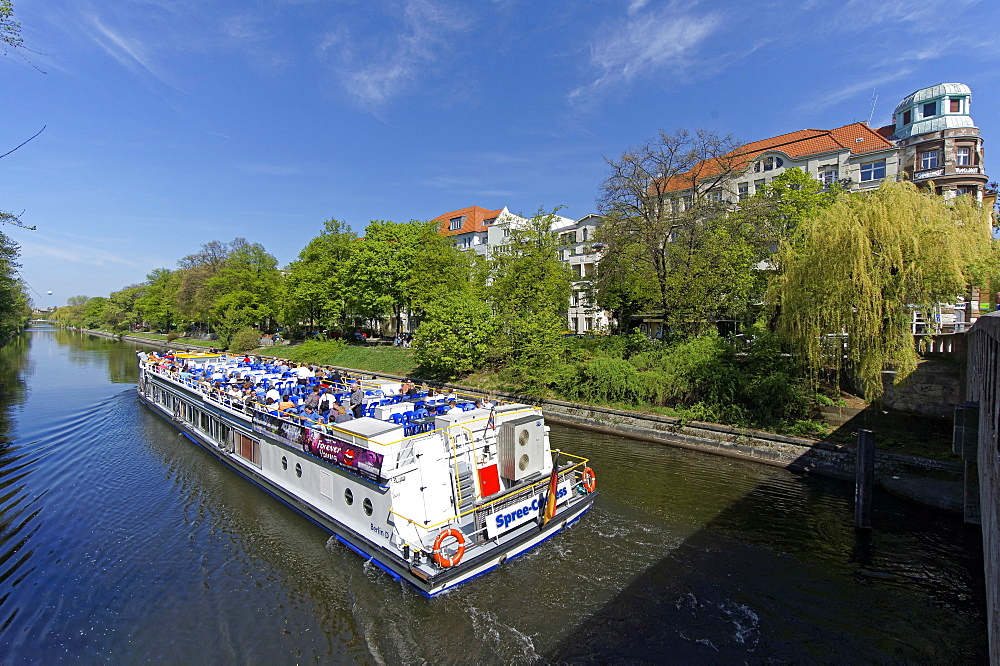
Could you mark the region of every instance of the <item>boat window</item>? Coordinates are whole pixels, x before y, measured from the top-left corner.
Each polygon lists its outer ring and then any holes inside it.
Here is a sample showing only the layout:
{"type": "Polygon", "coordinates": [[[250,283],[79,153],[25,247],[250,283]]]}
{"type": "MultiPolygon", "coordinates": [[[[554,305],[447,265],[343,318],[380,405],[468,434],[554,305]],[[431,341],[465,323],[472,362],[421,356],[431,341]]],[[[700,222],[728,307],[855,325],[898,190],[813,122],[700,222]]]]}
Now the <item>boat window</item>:
{"type": "Polygon", "coordinates": [[[363,508],[366,515],[371,516],[373,512],[373,506],[371,500],[366,497],[363,503],[363,508]]]}
{"type": "Polygon", "coordinates": [[[288,465],[287,464],[287,457],[283,456],[281,461],[283,470],[287,470],[288,465]]]}
{"type": "Polygon", "coordinates": [[[352,505],[354,500],[352,490],[348,488],[345,490],[344,495],[345,500],[348,505],[352,505]]]}
{"type": "Polygon", "coordinates": [[[302,470],[301,465],[300,463],[296,463],[296,465],[295,469],[297,477],[301,477],[302,475],[302,470]]]}

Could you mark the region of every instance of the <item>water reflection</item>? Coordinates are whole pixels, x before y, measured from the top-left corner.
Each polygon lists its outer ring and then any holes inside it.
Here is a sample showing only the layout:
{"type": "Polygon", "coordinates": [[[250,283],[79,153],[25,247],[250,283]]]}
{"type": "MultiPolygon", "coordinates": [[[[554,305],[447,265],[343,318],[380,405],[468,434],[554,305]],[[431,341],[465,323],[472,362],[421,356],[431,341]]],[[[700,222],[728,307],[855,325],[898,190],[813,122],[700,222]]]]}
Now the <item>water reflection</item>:
{"type": "Polygon", "coordinates": [[[542,547],[442,597],[428,600],[367,564],[302,517],[238,477],[138,403],[131,385],[135,376],[134,345],[62,332],[40,333],[0,365],[5,389],[21,377],[20,398],[5,405],[18,431],[0,459],[0,658],[29,655],[35,662],[79,657],[86,661],[305,661],[530,663],[540,661],[937,661],[944,652],[981,662],[985,639],[979,545],[953,517],[878,496],[872,540],[859,543],[851,527],[851,488],[839,482],[618,438],[553,426],[554,445],[594,458],[601,498],[582,523],[542,547]]]}

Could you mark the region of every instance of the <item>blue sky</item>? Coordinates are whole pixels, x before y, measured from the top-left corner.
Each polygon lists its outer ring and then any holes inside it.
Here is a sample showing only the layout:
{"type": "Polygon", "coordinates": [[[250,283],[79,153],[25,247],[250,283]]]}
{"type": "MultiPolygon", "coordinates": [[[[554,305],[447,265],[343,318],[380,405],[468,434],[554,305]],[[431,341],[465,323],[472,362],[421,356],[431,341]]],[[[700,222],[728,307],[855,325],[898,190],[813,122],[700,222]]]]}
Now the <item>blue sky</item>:
{"type": "Polygon", "coordinates": [[[873,126],[885,125],[898,101],[916,89],[942,82],[966,82],[973,90],[972,113],[986,140],[987,170],[997,128],[1000,3],[994,0],[613,1],[285,0],[14,0],[28,54],[0,57],[0,88],[5,92],[0,127],[0,154],[47,126],[38,138],[0,161],[0,209],[18,213],[38,231],[2,228],[22,245],[23,272],[38,306],[62,305],[71,295],[106,295],[176,261],[209,240],[229,241],[238,236],[263,244],[284,266],[334,216],[361,233],[369,220],[425,220],[471,204],[528,213],[564,205],[560,214],[577,219],[591,212],[608,158],[662,130],[707,128],[748,142],[803,128],[828,128],[868,119],[875,91],[873,126]]]}

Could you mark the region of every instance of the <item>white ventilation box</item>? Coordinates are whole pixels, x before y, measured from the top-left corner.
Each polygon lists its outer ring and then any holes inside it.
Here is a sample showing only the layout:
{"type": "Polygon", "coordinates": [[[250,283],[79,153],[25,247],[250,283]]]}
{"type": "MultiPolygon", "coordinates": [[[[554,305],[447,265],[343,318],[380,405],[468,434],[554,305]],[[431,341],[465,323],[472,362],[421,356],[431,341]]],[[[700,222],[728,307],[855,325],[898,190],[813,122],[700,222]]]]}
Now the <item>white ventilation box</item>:
{"type": "Polygon", "coordinates": [[[535,415],[510,420],[501,424],[497,430],[500,477],[517,482],[539,472],[548,471],[551,467],[551,461],[546,461],[545,450],[544,423],[541,416],[535,415]]]}

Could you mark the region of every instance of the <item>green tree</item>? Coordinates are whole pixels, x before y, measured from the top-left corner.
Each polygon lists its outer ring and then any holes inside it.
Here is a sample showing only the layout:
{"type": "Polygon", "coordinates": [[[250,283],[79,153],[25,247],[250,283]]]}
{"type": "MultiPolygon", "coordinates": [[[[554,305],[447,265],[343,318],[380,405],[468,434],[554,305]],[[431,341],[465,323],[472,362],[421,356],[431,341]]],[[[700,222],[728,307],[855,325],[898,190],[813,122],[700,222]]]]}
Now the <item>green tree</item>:
{"type": "Polygon", "coordinates": [[[746,226],[746,236],[756,245],[759,260],[771,262],[779,244],[791,234],[803,220],[814,216],[834,203],[847,190],[838,182],[828,187],[799,168],[790,168],[756,191],[754,195],[739,202],[739,209],[732,214],[746,226]]]}
{"type": "Polygon", "coordinates": [[[144,285],[132,285],[110,294],[103,310],[103,323],[113,332],[120,334],[130,330],[140,319],[136,304],[143,293],[144,285]]]}
{"type": "Polygon", "coordinates": [[[30,300],[17,270],[21,266],[18,262],[20,248],[14,240],[0,232],[0,344],[6,341],[10,335],[22,329],[31,315],[30,300]]]}
{"type": "Polygon", "coordinates": [[[7,48],[16,49],[23,47],[23,39],[20,35],[20,23],[13,19],[13,9],[12,0],[0,0],[0,41],[3,45],[4,51],[6,53],[7,48]]]}
{"type": "Polygon", "coordinates": [[[180,273],[163,268],[157,268],[148,274],[145,286],[135,305],[140,320],[145,322],[150,326],[169,331],[177,318],[177,292],[180,282],[180,273]]]}
{"type": "Polygon", "coordinates": [[[266,324],[278,314],[280,292],[283,278],[277,268],[277,260],[258,243],[250,243],[238,237],[230,245],[229,252],[216,272],[205,281],[203,288],[212,304],[210,313],[212,325],[224,345],[228,344],[233,334],[248,326],[266,324]]]}
{"type": "Polygon", "coordinates": [[[414,338],[414,353],[423,370],[432,375],[450,379],[469,372],[483,365],[495,340],[498,324],[488,304],[467,292],[460,291],[445,296],[427,305],[424,319],[416,331],[414,338]]]}
{"type": "Polygon", "coordinates": [[[311,326],[319,325],[340,328],[345,326],[346,307],[349,285],[351,258],[357,248],[357,237],[344,222],[332,218],[324,223],[324,227],[320,234],[312,239],[287,268],[282,316],[285,323],[291,325],[304,321],[311,326]]]}
{"type": "Polygon", "coordinates": [[[602,184],[596,203],[604,219],[597,238],[603,246],[597,280],[617,289],[612,301],[633,308],[640,297],[660,312],[666,324],[678,330],[695,333],[703,327],[704,319],[725,304],[730,311],[738,299],[745,299],[753,265],[748,260],[747,239],[741,228],[727,220],[732,179],[744,171],[746,162],[735,140],[702,130],[691,133],[681,130],[671,133],[661,131],[658,136],[614,159],[605,159],[609,172],[602,184]],[[644,281],[643,288],[628,287],[634,278],[644,281]]]}
{"type": "Polygon", "coordinates": [[[769,301],[779,309],[778,330],[794,341],[814,374],[828,368],[840,370],[844,358],[868,399],[875,400],[883,394],[881,372],[892,365],[901,379],[914,368],[917,358],[909,319],[914,308],[927,312],[941,301],[951,302],[971,284],[977,284],[997,266],[996,243],[992,240],[990,211],[967,196],[949,202],[910,183],[886,183],[874,192],[843,197],[803,221],[780,249],[777,258],[781,269],[770,288],[769,301]]]}
{"type": "Polygon", "coordinates": [[[501,223],[507,236],[504,243],[491,249],[491,256],[488,262],[490,282],[487,287],[487,296],[499,323],[497,339],[492,352],[493,362],[506,368],[508,373],[524,390],[539,391],[544,387],[559,358],[561,334],[565,327],[565,314],[571,289],[572,271],[558,257],[559,239],[552,229],[556,214],[540,211],[526,223],[512,222],[501,223]]]}
{"type": "Polygon", "coordinates": [[[79,325],[84,328],[91,329],[101,329],[105,321],[105,309],[107,305],[108,299],[104,297],[93,297],[88,299],[82,310],[79,325]]]}
{"type": "Polygon", "coordinates": [[[372,221],[366,229],[365,237],[357,243],[357,250],[351,258],[350,280],[353,310],[373,320],[389,314],[392,320],[392,330],[400,331],[403,313],[407,311],[421,313],[426,306],[452,291],[466,289],[469,278],[469,260],[450,241],[439,234],[437,223],[413,221],[402,223],[383,221],[372,221]]]}
{"type": "Polygon", "coordinates": [[[648,266],[642,259],[643,249],[639,243],[632,243],[623,238],[616,247],[614,257],[606,261],[598,261],[593,274],[588,281],[587,286],[592,302],[611,314],[615,333],[621,334],[629,332],[629,324],[632,317],[641,313],[646,306],[657,301],[656,280],[648,266]]]}

